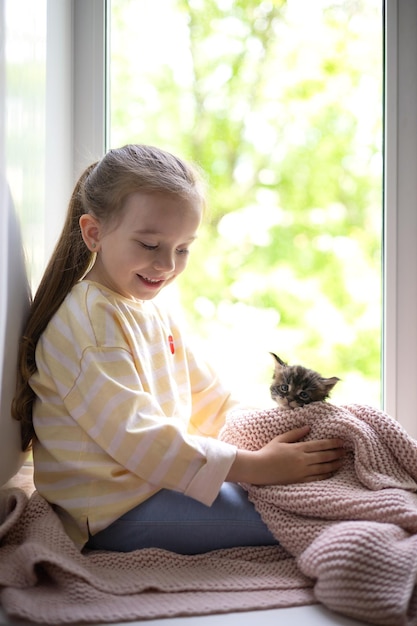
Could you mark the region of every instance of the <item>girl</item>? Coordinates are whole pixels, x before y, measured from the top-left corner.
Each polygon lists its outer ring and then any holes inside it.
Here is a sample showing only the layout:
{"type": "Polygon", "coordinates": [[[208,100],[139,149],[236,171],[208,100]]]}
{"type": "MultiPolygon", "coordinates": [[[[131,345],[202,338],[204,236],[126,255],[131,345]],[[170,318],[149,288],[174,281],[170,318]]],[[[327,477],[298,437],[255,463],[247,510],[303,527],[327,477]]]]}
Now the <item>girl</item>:
{"type": "Polygon", "coordinates": [[[154,546],[188,554],[241,545],[262,545],[276,543],[238,483],[242,481],[262,485],[324,480],[341,466],[344,443],[337,439],[301,442],[309,427],[299,428],[275,439],[259,451],[243,451],[216,439],[227,412],[237,405],[208,366],[195,358],[173,317],[156,303],[156,296],[184,270],[202,218],[204,201],[202,181],[191,166],[163,150],[143,145],[130,145],[111,151],[82,174],[73,193],[63,231],[32,304],[21,346],[19,380],[13,410],[22,423],[23,449],[33,440],[34,479],[37,490],[53,505],[70,537],[78,546],[123,551],[154,546]]]}

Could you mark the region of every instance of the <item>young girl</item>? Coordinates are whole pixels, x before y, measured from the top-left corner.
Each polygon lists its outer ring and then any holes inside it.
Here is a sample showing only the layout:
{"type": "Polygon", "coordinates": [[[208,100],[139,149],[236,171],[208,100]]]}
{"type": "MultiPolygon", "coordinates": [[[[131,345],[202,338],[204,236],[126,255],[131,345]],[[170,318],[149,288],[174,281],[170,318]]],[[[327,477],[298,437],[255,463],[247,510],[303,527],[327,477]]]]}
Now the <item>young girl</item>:
{"type": "Polygon", "coordinates": [[[73,193],[63,231],[35,297],[22,340],[19,379],[13,410],[22,423],[23,449],[33,443],[34,477],[37,490],[53,505],[71,539],[80,547],[127,551],[149,546],[190,554],[239,545],[264,545],[276,542],[238,484],[242,481],[261,485],[311,481],[327,478],[340,467],[344,443],[337,439],[301,442],[309,427],[297,429],[276,438],[258,452],[240,450],[216,439],[228,411],[237,405],[209,367],[194,356],[173,317],[156,303],[156,295],[184,270],[202,218],[204,203],[202,183],[194,168],[167,152],[145,145],[130,145],[111,151],[82,174],[73,193]]]}

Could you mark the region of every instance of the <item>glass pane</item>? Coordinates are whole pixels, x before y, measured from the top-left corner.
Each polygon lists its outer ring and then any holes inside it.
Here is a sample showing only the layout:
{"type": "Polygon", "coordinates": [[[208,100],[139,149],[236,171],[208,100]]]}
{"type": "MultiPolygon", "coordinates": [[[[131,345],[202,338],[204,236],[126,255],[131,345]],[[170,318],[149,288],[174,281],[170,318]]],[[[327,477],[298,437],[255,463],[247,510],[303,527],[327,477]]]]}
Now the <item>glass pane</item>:
{"type": "Polygon", "coordinates": [[[149,0],[111,0],[111,118],[110,143],[112,147],[131,142],[152,143],[195,161],[207,172],[210,189],[210,213],[202,235],[192,254],[189,267],[180,280],[180,297],[190,329],[201,342],[207,356],[245,400],[268,403],[273,351],[290,363],[301,363],[327,375],[341,378],[332,395],[333,401],[380,404],[382,169],[382,1],[376,0],[149,0]]]}

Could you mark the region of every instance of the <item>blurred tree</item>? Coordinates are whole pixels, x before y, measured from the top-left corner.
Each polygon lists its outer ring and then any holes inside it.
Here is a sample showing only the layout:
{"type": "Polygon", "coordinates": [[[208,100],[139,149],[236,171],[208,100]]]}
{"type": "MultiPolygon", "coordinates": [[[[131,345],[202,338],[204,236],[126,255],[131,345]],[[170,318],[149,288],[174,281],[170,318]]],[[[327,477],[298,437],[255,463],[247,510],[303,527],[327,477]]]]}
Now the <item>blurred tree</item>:
{"type": "Polygon", "coordinates": [[[210,192],[210,217],[193,252],[188,270],[181,278],[181,298],[190,325],[206,340],[204,348],[227,376],[236,371],[232,384],[246,387],[248,382],[260,385],[264,396],[269,374],[269,349],[277,352],[287,361],[300,362],[343,379],[333,395],[334,399],[380,403],[382,164],[382,8],[379,0],[198,0],[112,0],[112,86],[111,109],[112,146],[133,141],[153,143],[179,153],[199,164],[207,174],[210,192]]]}

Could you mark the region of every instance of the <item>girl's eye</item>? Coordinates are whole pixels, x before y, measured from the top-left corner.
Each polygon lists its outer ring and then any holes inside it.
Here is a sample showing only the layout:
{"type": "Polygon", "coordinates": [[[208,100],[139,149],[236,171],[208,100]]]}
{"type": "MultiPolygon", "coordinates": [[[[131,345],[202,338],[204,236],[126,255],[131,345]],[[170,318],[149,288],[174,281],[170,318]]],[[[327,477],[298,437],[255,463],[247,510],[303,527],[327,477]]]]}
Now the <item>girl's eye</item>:
{"type": "Polygon", "coordinates": [[[143,242],[139,242],[140,245],[147,250],[153,250],[157,249],[158,246],[156,245],[150,245],[146,244],[143,242]]]}
{"type": "MultiPolygon", "coordinates": [[[[145,249],[151,251],[157,250],[159,247],[159,245],[152,245],[144,243],[145,242],[138,241],[139,245],[145,249]]],[[[190,252],[188,248],[178,248],[180,249],[176,249],[176,254],[182,255],[186,255],[190,252]]]]}

